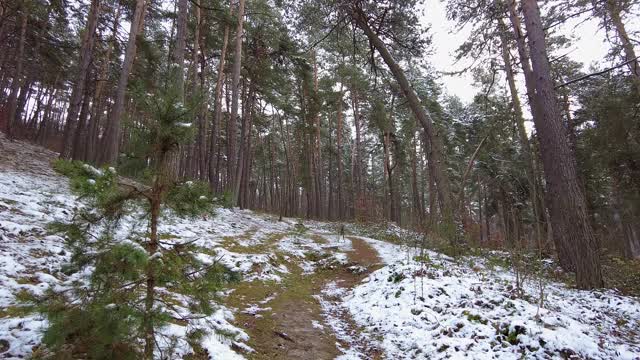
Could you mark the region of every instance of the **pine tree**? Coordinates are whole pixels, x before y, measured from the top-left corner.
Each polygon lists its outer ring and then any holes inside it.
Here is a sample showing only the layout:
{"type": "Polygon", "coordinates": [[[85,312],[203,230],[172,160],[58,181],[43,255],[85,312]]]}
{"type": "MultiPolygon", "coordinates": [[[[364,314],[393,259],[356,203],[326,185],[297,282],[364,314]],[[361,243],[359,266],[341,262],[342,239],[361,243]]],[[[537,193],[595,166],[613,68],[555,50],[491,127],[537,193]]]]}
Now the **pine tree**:
{"type": "Polygon", "coordinates": [[[142,100],[153,121],[136,130],[137,146],[129,158],[130,165],[149,161],[152,165],[145,170],[140,183],[121,178],[113,167],[98,169],[86,164],[62,161],[56,162],[56,169],[70,178],[72,188],[85,202],[85,206],[76,213],[72,222],[64,224],[54,224],[53,228],[65,232],[71,246],[74,250],[72,259],[66,270],[76,282],[65,290],[51,292],[43,301],[42,310],[50,320],[50,325],[45,334],[44,341],[56,356],[63,354],[98,359],[153,358],[157,348],[159,332],[177,313],[174,308],[179,296],[190,296],[189,312],[199,314],[211,314],[215,294],[228,282],[238,278],[218,263],[205,264],[196,258],[197,247],[193,244],[174,241],[160,241],[158,230],[160,222],[171,216],[189,217],[210,213],[212,201],[207,183],[174,181],[168,168],[168,154],[191,137],[191,109],[197,109],[197,105],[186,107],[180,100],[179,82],[173,81],[177,72],[173,66],[167,77],[171,80],[157,94],[144,95],[142,100]],[[123,237],[127,223],[135,220],[149,223],[145,231],[133,230],[123,237]],[[87,278],[82,275],[92,269],[91,275],[87,278]],[[140,343],[144,343],[144,350],[140,351],[140,343]],[[157,291],[161,287],[167,291],[157,291]]]}

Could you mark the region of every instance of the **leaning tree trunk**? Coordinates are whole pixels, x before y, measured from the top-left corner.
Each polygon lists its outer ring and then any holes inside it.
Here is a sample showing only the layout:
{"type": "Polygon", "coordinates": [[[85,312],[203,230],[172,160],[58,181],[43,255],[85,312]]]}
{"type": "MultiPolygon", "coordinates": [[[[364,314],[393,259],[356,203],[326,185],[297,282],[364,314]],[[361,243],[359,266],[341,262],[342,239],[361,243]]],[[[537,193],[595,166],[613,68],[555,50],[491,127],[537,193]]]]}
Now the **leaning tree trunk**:
{"type": "MultiPolygon", "coordinates": [[[[526,89],[532,115],[534,119],[543,117],[543,110],[542,105],[536,95],[535,80],[531,66],[524,35],[522,30],[519,16],[516,7],[515,1],[509,0],[508,10],[510,19],[516,40],[519,57],[525,80],[526,89]]],[[[572,249],[572,246],[565,235],[558,230],[562,227],[562,219],[551,215],[549,224],[552,230],[547,233],[552,235],[558,256],[560,265],[564,270],[571,271],[575,271],[575,255],[572,249]]],[[[549,210],[552,206],[553,198],[547,193],[544,197],[545,205],[549,210]]],[[[541,209],[544,215],[544,209],[541,209]]]]}
{"type": "MultiPolygon", "coordinates": [[[[443,217],[444,223],[454,227],[453,198],[451,191],[449,179],[445,169],[445,161],[444,148],[441,137],[438,130],[434,126],[433,121],[430,115],[422,105],[417,95],[409,83],[403,71],[391,55],[386,46],[369,25],[367,17],[360,8],[354,8],[352,14],[357,24],[365,33],[371,43],[378,51],[394,76],[407,100],[410,108],[423,127],[431,145],[431,156],[429,161],[433,163],[433,175],[435,179],[437,190],[442,201],[443,217]]],[[[452,233],[452,240],[458,237],[452,233]]]]}
{"type": "Polygon", "coordinates": [[[118,158],[120,141],[120,127],[121,119],[124,109],[125,95],[130,73],[133,65],[137,49],[137,37],[142,28],[144,22],[145,4],[145,0],[137,0],[133,18],[130,25],[129,36],[122,67],[116,91],[115,101],[105,130],[105,134],[103,140],[103,152],[101,157],[99,163],[110,163],[115,164],[118,158]]]}
{"type": "Polygon", "coordinates": [[[522,5],[527,33],[537,97],[542,113],[534,120],[539,138],[546,181],[551,199],[550,208],[552,217],[558,219],[560,227],[553,230],[567,238],[565,244],[570,244],[575,255],[577,286],[581,288],[594,288],[603,286],[597,240],[590,223],[584,192],[579,183],[575,155],[571,152],[567,142],[566,131],[562,124],[557,98],[551,76],[550,66],[545,45],[545,36],[536,0],[523,0],[522,5]]]}
{"type": "Polygon", "coordinates": [[[540,241],[542,236],[539,218],[537,189],[534,172],[533,160],[531,152],[531,148],[524,124],[524,118],[520,101],[515,81],[515,78],[511,64],[511,56],[509,50],[509,44],[506,35],[508,30],[502,18],[499,21],[502,56],[505,68],[505,72],[507,79],[512,102],[512,107],[514,111],[518,135],[523,154],[525,158],[528,183],[530,190],[531,203],[533,211],[533,216],[535,223],[534,227],[536,240],[540,241]]]}
{"type": "Polygon", "coordinates": [[[83,98],[85,94],[85,88],[89,74],[95,39],[95,35],[101,8],[100,0],[92,0],[85,31],[83,36],[77,75],[76,80],[71,95],[63,137],[62,148],[60,154],[60,158],[70,158],[73,152],[77,153],[79,149],[72,149],[75,142],[74,136],[78,115],[83,98]]]}

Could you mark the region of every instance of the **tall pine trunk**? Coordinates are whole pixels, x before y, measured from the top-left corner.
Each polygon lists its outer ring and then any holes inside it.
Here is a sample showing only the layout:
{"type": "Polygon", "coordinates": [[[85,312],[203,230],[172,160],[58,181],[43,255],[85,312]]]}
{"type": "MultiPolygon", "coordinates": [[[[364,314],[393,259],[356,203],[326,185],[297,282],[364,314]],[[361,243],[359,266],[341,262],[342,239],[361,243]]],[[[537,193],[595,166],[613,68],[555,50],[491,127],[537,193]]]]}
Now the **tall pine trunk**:
{"type": "Polygon", "coordinates": [[[6,130],[8,138],[12,139],[14,135],[14,129],[13,129],[17,112],[18,101],[17,97],[21,87],[22,81],[22,75],[24,63],[24,51],[26,39],[26,30],[28,18],[27,10],[24,6],[20,6],[20,11],[22,14],[19,27],[20,33],[18,48],[15,58],[16,64],[16,70],[12,80],[10,94],[8,100],[8,116],[6,120],[6,130]]]}
{"type": "MultiPolygon", "coordinates": [[[[542,105],[536,95],[536,86],[530,59],[516,6],[516,1],[510,1],[508,7],[509,16],[512,26],[516,42],[521,65],[525,79],[526,89],[532,115],[534,120],[542,117],[543,112],[542,105]]],[[[564,270],[571,271],[575,271],[575,255],[572,249],[572,245],[568,241],[566,236],[560,230],[562,220],[552,215],[547,224],[549,228],[548,234],[551,235],[557,251],[560,265],[564,270]]],[[[544,197],[544,201],[547,208],[551,209],[553,200],[550,194],[547,193],[544,197]]],[[[540,209],[543,214],[545,209],[540,209]]]]}
{"type": "Polygon", "coordinates": [[[371,28],[368,22],[368,19],[362,10],[356,7],[353,10],[353,17],[359,27],[364,31],[370,42],[380,54],[398,83],[412,111],[424,129],[429,141],[431,150],[429,160],[432,165],[432,170],[438,192],[442,202],[442,220],[452,232],[445,235],[450,236],[450,240],[455,241],[458,236],[454,233],[455,229],[453,196],[451,191],[449,178],[446,169],[444,149],[440,133],[435,127],[432,119],[408,81],[403,71],[394,59],[383,42],[371,28]]]}
{"type": "Polygon", "coordinates": [[[219,130],[221,126],[222,112],[222,89],[224,85],[225,64],[230,28],[228,24],[225,24],[223,38],[223,43],[219,63],[215,91],[214,108],[214,116],[211,127],[211,136],[209,146],[209,180],[211,188],[214,192],[218,190],[219,174],[219,166],[216,155],[214,156],[218,150],[218,142],[219,130]]]}
{"type": "Polygon", "coordinates": [[[545,44],[545,36],[538,5],[536,0],[523,0],[522,4],[535,83],[536,97],[540,105],[541,115],[534,118],[539,139],[546,180],[549,191],[551,216],[558,220],[558,226],[553,230],[565,238],[564,243],[570,245],[575,255],[577,286],[585,289],[603,286],[597,240],[590,223],[584,192],[579,183],[575,156],[570,150],[567,140],[566,131],[562,124],[557,97],[551,77],[551,72],[545,44]]]}
{"type": "Polygon", "coordinates": [[[194,41],[194,87],[194,93],[202,95],[202,102],[200,105],[198,117],[198,131],[196,145],[198,176],[199,180],[205,180],[208,178],[207,169],[208,162],[206,157],[207,153],[207,121],[209,92],[207,87],[206,78],[206,70],[205,43],[202,30],[203,26],[203,21],[200,8],[200,0],[196,0],[194,9],[196,21],[194,41]],[[197,71],[199,65],[201,71],[197,71]]]}
{"type": "Polygon", "coordinates": [[[105,129],[105,134],[102,142],[103,152],[98,163],[110,163],[115,164],[118,160],[120,141],[120,127],[121,119],[124,109],[125,98],[129,77],[137,51],[137,38],[143,27],[146,3],[145,5],[145,0],[136,0],[136,5],[130,27],[129,36],[122,67],[116,91],[115,100],[108,122],[105,129]]]}
{"type": "Polygon", "coordinates": [[[237,137],[237,122],[239,103],[240,91],[240,75],[242,59],[242,44],[244,16],[245,0],[239,0],[236,31],[235,38],[234,61],[232,75],[232,98],[230,118],[228,123],[227,140],[228,145],[227,150],[227,172],[228,180],[227,189],[232,192],[232,200],[237,203],[236,184],[237,180],[236,165],[238,160],[236,147],[237,137]]]}
{"type": "Polygon", "coordinates": [[[338,216],[338,220],[343,220],[345,216],[344,209],[343,186],[344,163],[343,160],[343,146],[342,142],[343,134],[343,118],[342,103],[343,99],[342,82],[340,86],[340,91],[338,96],[337,107],[337,161],[338,165],[337,184],[337,198],[338,216]]]}
{"type": "Polygon", "coordinates": [[[539,216],[537,183],[535,180],[535,176],[532,153],[524,123],[524,117],[515,81],[515,77],[511,63],[511,56],[509,50],[509,43],[507,39],[507,27],[502,18],[499,18],[501,49],[505,72],[512,101],[512,107],[515,114],[516,126],[519,140],[526,163],[526,169],[530,195],[531,204],[533,211],[533,216],[535,223],[534,228],[536,240],[541,240],[540,216],[539,216]]]}
{"type": "Polygon", "coordinates": [[[78,153],[78,149],[72,149],[76,142],[74,138],[81,135],[75,135],[77,125],[78,115],[83,98],[85,98],[85,88],[89,75],[95,40],[96,31],[101,9],[100,0],[92,0],[85,29],[83,36],[76,80],[72,90],[63,137],[62,148],[60,154],[60,158],[68,158],[72,156],[72,153],[78,153]]]}
{"type": "Polygon", "coordinates": [[[632,75],[632,80],[635,86],[639,96],[640,96],[640,63],[636,55],[633,44],[628,34],[620,14],[619,0],[606,0],[606,10],[613,24],[625,54],[625,60],[630,63],[628,65],[632,75]]]}

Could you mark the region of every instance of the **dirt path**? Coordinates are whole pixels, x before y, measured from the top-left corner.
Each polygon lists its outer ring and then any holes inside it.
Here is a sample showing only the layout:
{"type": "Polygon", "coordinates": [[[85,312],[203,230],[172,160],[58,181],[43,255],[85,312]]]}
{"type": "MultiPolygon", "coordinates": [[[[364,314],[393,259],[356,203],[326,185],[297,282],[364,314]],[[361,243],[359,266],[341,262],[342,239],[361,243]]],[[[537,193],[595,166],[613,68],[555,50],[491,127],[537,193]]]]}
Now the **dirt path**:
{"type": "MultiPolygon", "coordinates": [[[[228,298],[228,304],[241,310],[236,317],[236,323],[246,331],[250,337],[248,344],[255,352],[242,354],[251,359],[333,359],[341,354],[338,343],[342,349],[356,346],[360,352],[365,351],[367,356],[373,359],[380,358],[377,350],[358,336],[359,330],[346,311],[331,315],[339,319],[344,329],[357,344],[347,343],[336,336],[331,326],[327,324],[320,301],[337,301],[338,299],[323,298],[322,291],[330,282],[334,282],[341,288],[351,288],[361,281],[367,274],[375,269],[380,262],[377,252],[364,241],[357,238],[350,238],[354,250],[347,252],[349,263],[345,265],[334,265],[317,268],[314,273],[304,274],[299,265],[294,262],[285,263],[291,273],[280,283],[257,282],[241,283],[228,298]]],[[[315,234],[311,236],[319,242],[323,241],[321,235],[315,234]]]]}

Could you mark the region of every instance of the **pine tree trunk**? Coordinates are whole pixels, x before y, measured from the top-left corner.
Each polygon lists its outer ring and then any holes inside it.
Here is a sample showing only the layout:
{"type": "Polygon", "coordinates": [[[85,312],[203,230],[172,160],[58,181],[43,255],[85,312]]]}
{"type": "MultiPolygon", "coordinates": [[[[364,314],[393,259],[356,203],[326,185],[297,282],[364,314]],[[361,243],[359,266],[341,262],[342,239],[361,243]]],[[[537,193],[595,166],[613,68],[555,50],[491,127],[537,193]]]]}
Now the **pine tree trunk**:
{"type": "MultiPolygon", "coordinates": [[[[315,133],[313,150],[314,152],[315,182],[316,193],[315,191],[316,215],[317,218],[323,218],[324,210],[324,181],[322,157],[321,138],[321,127],[319,109],[314,110],[314,121],[315,133]]],[[[318,95],[318,68],[316,55],[314,51],[313,56],[313,71],[314,91],[316,98],[318,95]]]]}
{"type": "Polygon", "coordinates": [[[10,94],[8,100],[8,116],[6,119],[6,131],[8,139],[13,139],[14,133],[14,127],[17,110],[18,100],[18,93],[22,83],[22,76],[24,61],[24,51],[26,39],[26,31],[28,16],[27,11],[23,5],[19,10],[22,14],[20,24],[20,38],[17,52],[15,57],[16,65],[16,69],[11,86],[10,94]]]}
{"type": "Polygon", "coordinates": [[[96,80],[95,88],[87,132],[87,138],[83,152],[83,161],[96,162],[98,155],[96,151],[96,147],[99,141],[100,122],[103,117],[103,112],[106,106],[106,99],[103,93],[107,82],[108,74],[112,55],[115,49],[117,39],[116,38],[119,22],[121,10],[118,5],[114,12],[112,28],[112,34],[109,40],[109,44],[96,80]]]}
{"type": "MultiPolygon", "coordinates": [[[[144,360],[152,360],[155,346],[155,339],[153,306],[155,302],[155,276],[156,270],[154,261],[150,261],[147,267],[146,294],[145,299],[144,324],[145,337],[144,360]]],[[[151,256],[158,251],[158,220],[160,215],[161,195],[161,187],[156,183],[150,199],[150,230],[149,241],[147,245],[147,253],[151,256]]]]}
{"type": "Polygon", "coordinates": [[[73,152],[77,153],[77,150],[72,148],[75,142],[76,132],[76,125],[78,114],[82,101],[85,96],[85,88],[89,74],[95,40],[96,31],[101,9],[100,0],[92,0],[89,12],[86,27],[83,36],[78,65],[76,81],[73,88],[67,112],[67,116],[60,155],[61,158],[70,158],[73,152]]]}
{"type": "MultiPolygon", "coordinates": [[[[532,115],[534,120],[543,117],[543,106],[535,95],[536,93],[536,81],[534,77],[526,44],[515,2],[515,1],[509,1],[509,16],[516,40],[519,57],[525,80],[526,89],[532,115]]],[[[563,234],[557,231],[552,234],[548,232],[552,236],[558,255],[559,263],[562,268],[567,271],[575,271],[575,254],[573,253],[571,245],[563,234]]],[[[557,229],[561,228],[560,219],[551,215],[548,226],[557,229]]],[[[545,206],[551,210],[553,200],[548,193],[544,198],[545,206]]],[[[542,208],[541,212],[546,212],[542,208]]],[[[543,191],[540,191],[541,196],[543,191]]]]}
{"type": "Polygon", "coordinates": [[[27,100],[30,99],[33,91],[33,80],[35,76],[33,73],[29,73],[20,89],[16,107],[15,115],[13,119],[13,124],[16,129],[24,127],[23,120],[23,115],[27,116],[28,112],[26,112],[28,103],[27,100]]]}
{"type": "Polygon", "coordinates": [[[232,75],[232,100],[230,117],[228,124],[227,141],[228,145],[227,152],[227,168],[228,180],[227,189],[232,192],[232,199],[237,202],[237,194],[235,193],[237,186],[236,182],[238,181],[236,171],[236,165],[238,160],[236,148],[237,136],[237,125],[236,123],[238,115],[239,100],[240,94],[239,90],[240,82],[240,76],[242,57],[242,44],[245,0],[239,0],[236,31],[235,38],[235,46],[234,61],[232,75]]]}
{"type": "Polygon", "coordinates": [[[628,66],[632,74],[632,80],[635,86],[639,96],[640,96],[640,62],[637,57],[633,45],[627,32],[624,24],[621,19],[620,10],[618,2],[619,0],[606,0],[606,6],[607,12],[613,24],[624,51],[625,55],[625,60],[629,62],[628,66]]]}
{"type": "Polygon", "coordinates": [[[43,99],[47,97],[51,90],[51,88],[45,88],[39,87],[36,96],[36,106],[27,125],[27,129],[30,136],[32,140],[37,128],[38,119],[40,118],[40,114],[42,110],[43,104],[43,99]]]}
{"type": "Polygon", "coordinates": [[[355,184],[354,191],[356,198],[360,196],[362,192],[362,173],[361,130],[360,111],[359,107],[358,92],[352,84],[351,94],[351,98],[354,121],[355,129],[355,161],[353,165],[353,179],[355,184]]]}
{"type": "Polygon", "coordinates": [[[588,211],[584,193],[579,183],[575,155],[571,152],[567,142],[566,132],[562,124],[557,98],[552,80],[549,62],[546,51],[545,36],[536,0],[522,0],[533,72],[535,79],[536,97],[541,105],[542,115],[534,119],[540,143],[544,169],[551,202],[550,210],[552,217],[557,219],[559,227],[554,225],[554,231],[566,239],[562,242],[570,245],[575,255],[577,286],[585,289],[603,286],[599,255],[599,247],[589,220],[588,211]]]}
{"type": "Polygon", "coordinates": [[[238,173],[236,177],[237,180],[236,185],[237,203],[241,208],[245,208],[249,207],[248,190],[251,165],[251,144],[252,122],[256,98],[256,93],[254,81],[251,81],[246,99],[243,102],[243,117],[241,132],[241,140],[239,145],[238,162],[237,169],[238,173]]]}
{"type": "Polygon", "coordinates": [[[224,85],[224,74],[226,55],[228,46],[229,30],[230,32],[229,25],[225,25],[223,38],[223,42],[218,69],[215,92],[214,107],[215,105],[214,116],[211,128],[211,137],[209,145],[209,179],[210,185],[213,191],[217,191],[219,179],[219,164],[216,157],[213,156],[217,152],[219,131],[222,117],[222,89],[224,85]]]}
{"type": "Polygon", "coordinates": [[[397,164],[395,161],[391,165],[391,133],[388,131],[383,134],[384,167],[385,173],[387,180],[388,187],[389,205],[389,220],[396,223],[400,226],[399,210],[397,202],[397,196],[396,191],[393,180],[393,171],[397,164]]]}
{"type": "Polygon", "coordinates": [[[48,97],[47,102],[45,106],[43,115],[39,125],[34,139],[38,144],[43,145],[45,141],[46,137],[46,131],[49,126],[52,111],[58,90],[59,89],[57,85],[59,80],[59,75],[57,75],[52,85],[50,93],[48,97]]]}
{"type": "Polygon", "coordinates": [[[424,211],[423,204],[420,197],[421,197],[418,184],[417,157],[417,140],[414,132],[412,137],[411,156],[411,183],[413,203],[414,215],[414,225],[416,229],[422,229],[424,222],[424,211]]]}
{"type": "Polygon", "coordinates": [[[180,96],[184,102],[184,93],[185,89],[184,84],[185,80],[184,71],[184,64],[186,43],[187,25],[188,0],[178,0],[176,24],[176,35],[175,46],[173,50],[173,65],[176,66],[176,77],[177,87],[180,93],[180,96]]]}
{"type": "Polygon", "coordinates": [[[520,101],[515,81],[515,78],[511,64],[511,56],[509,50],[509,44],[506,35],[507,31],[507,27],[502,18],[499,18],[500,35],[502,55],[506,75],[512,102],[512,107],[514,111],[518,136],[527,167],[526,168],[527,174],[526,174],[530,191],[531,202],[535,223],[534,227],[536,240],[540,240],[542,236],[539,219],[537,182],[536,184],[531,148],[524,124],[524,118],[520,101]]]}
{"type": "Polygon", "coordinates": [[[91,101],[91,97],[90,84],[85,85],[85,93],[77,123],[77,127],[76,127],[72,145],[71,147],[72,149],[71,158],[75,160],[82,160],[84,144],[87,139],[86,125],[89,112],[89,106],[91,101]]]}
{"type": "Polygon", "coordinates": [[[206,80],[206,72],[207,68],[205,54],[205,43],[201,29],[203,26],[203,21],[200,8],[200,0],[196,0],[194,8],[196,21],[195,31],[194,46],[194,93],[202,95],[202,100],[198,117],[198,132],[196,145],[198,166],[198,178],[205,181],[208,177],[207,167],[208,163],[207,158],[207,121],[209,93],[206,80]],[[197,85],[196,77],[200,81],[197,85]],[[200,71],[195,70],[200,66],[200,71]]]}
{"type": "Polygon", "coordinates": [[[104,134],[102,143],[103,152],[101,157],[99,163],[107,163],[116,164],[118,158],[121,133],[120,125],[124,107],[125,98],[129,77],[137,51],[137,38],[143,27],[146,4],[144,0],[136,0],[136,6],[134,12],[133,19],[130,24],[129,36],[122,67],[116,91],[115,100],[104,134]]]}
{"type": "Polygon", "coordinates": [[[248,166],[247,162],[247,152],[249,137],[251,130],[250,118],[253,106],[255,89],[254,80],[249,80],[245,79],[243,82],[243,91],[246,95],[243,96],[242,107],[242,119],[240,135],[240,140],[238,144],[238,155],[235,178],[236,180],[233,187],[233,194],[235,195],[234,202],[241,207],[240,201],[242,188],[244,182],[245,166],[248,166]],[[246,81],[251,81],[247,89],[246,81]]]}
{"type": "Polygon", "coordinates": [[[337,161],[338,165],[337,184],[337,198],[338,216],[338,220],[343,220],[345,216],[344,210],[343,187],[343,181],[344,168],[343,157],[343,146],[342,142],[343,134],[343,122],[342,103],[343,99],[342,86],[342,82],[341,84],[337,106],[337,161]]]}
{"type": "MultiPolygon", "coordinates": [[[[388,51],[386,46],[373,30],[370,27],[366,16],[360,8],[354,8],[352,14],[357,24],[365,33],[372,44],[380,54],[395,78],[408,102],[408,104],[415,116],[423,127],[431,145],[431,155],[429,160],[433,165],[433,174],[439,195],[442,201],[443,217],[443,222],[450,225],[451,229],[455,229],[453,197],[450,188],[449,178],[446,171],[444,148],[440,133],[435,127],[432,119],[430,115],[422,105],[420,100],[406,78],[403,71],[388,51]]],[[[453,242],[457,238],[456,234],[450,234],[453,242]]]]}

